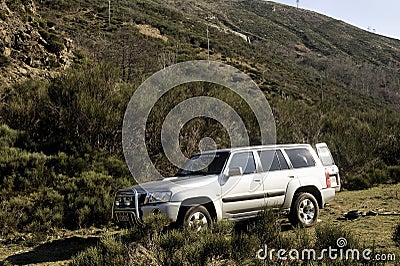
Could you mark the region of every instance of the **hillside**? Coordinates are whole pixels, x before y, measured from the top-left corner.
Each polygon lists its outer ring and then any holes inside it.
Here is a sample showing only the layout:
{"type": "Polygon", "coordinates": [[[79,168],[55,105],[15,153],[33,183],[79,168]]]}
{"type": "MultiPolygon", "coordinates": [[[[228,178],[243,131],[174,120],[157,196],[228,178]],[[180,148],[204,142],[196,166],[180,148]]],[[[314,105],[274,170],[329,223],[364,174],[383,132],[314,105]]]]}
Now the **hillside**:
{"type": "MultiPolygon", "coordinates": [[[[213,60],[227,61],[250,73],[266,91],[282,91],[288,94],[302,95],[315,101],[315,90],[321,77],[326,88],[326,93],[341,94],[341,90],[349,90],[357,97],[374,97],[394,105],[397,109],[400,101],[399,87],[400,51],[400,41],[377,35],[360,29],[317,13],[270,2],[254,1],[183,1],[185,2],[148,0],[142,1],[117,1],[111,5],[111,24],[108,26],[108,3],[103,1],[41,1],[18,5],[19,0],[7,8],[7,1],[3,0],[4,15],[3,28],[7,33],[9,25],[19,25],[27,20],[25,31],[34,30],[30,37],[39,45],[12,52],[25,60],[18,60],[8,69],[21,67],[28,56],[23,57],[27,50],[33,50],[38,55],[42,50],[40,43],[49,42],[45,37],[51,40],[51,36],[58,39],[55,49],[44,46],[56,56],[62,57],[60,54],[66,46],[76,45],[75,52],[80,55],[79,50],[94,61],[111,61],[121,68],[121,78],[125,81],[130,81],[140,72],[146,76],[153,73],[165,65],[186,60],[206,58],[206,25],[210,27],[211,51],[213,60]],[[20,23],[15,23],[12,19],[19,19],[20,23]],[[14,17],[12,12],[21,15],[14,17]],[[16,5],[15,11],[9,10],[16,5]],[[246,42],[247,37],[251,43],[246,42]]],[[[35,68],[41,69],[46,68],[42,63],[35,68]]],[[[55,65],[64,62],[59,57],[55,65]]],[[[6,43],[5,55],[10,53],[6,43]]],[[[17,31],[11,30],[17,36],[17,31]]],[[[16,42],[23,42],[17,38],[16,42]]],[[[21,77],[25,73],[22,69],[21,77]]]]}
{"type": "MultiPolygon", "coordinates": [[[[272,77],[280,74],[282,81],[277,84],[282,87],[284,82],[304,90],[305,84],[299,83],[304,79],[311,81],[318,79],[320,74],[325,81],[340,87],[349,87],[364,94],[380,97],[391,103],[398,104],[400,99],[398,94],[400,55],[399,40],[379,36],[344,23],[313,12],[289,7],[269,2],[249,1],[229,1],[225,2],[199,1],[187,1],[180,3],[173,1],[119,1],[113,4],[111,26],[108,28],[108,5],[102,1],[95,1],[90,4],[70,2],[62,9],[63,15],[46,7],[45,3],[41,5],[43,17],[59,26],[58,30],[66,33],[84,50],[97,60],[110,60],[118,63],[125,72],[124,80],[129,80],[131,68],[143,68],[145,73],[152,73],[163,64],[157,60],[163,52],[175,53],[176,61],[204,58],[206,45],[206,25],[210,26],[213,59],[237,60],[245,67],[246,63],[268,78],[268,82],[275,81],[272,77]],[[142,58],[143,55],[154,57],[153,64],[142,58]],[[244,36],[250,39],[251,44],[245,43],[244,36]]],[[[48,7],[54,8],[54,4],[48,7]]]]}
{"type": "MultiPolygon", "coordinates": [[[[88,62],[109,63],[118,71],[115,77],[135,88],[153,73],[169,65],[179,62],[207,58],[207,25],[210,32],[210,56],[212,60],[225,62],[242,70],[254,79],[272,105],[277,124],[278,142],[303,142],[316,143],[320,138],[330,143],[335,156],[345,171],[357,169],[378,152],[378,147],[392,147],[396,154],[399,150],[397,130],[392,128],[396,123],[400,109],[400,41],[377,35],[316,13],[269,2],[251,1],[186,1],[182,2],[149,0],[131,1],[119,0],[111,5],[111,22],[108,21],[108,3],[103,1],[39,1],[36,5],[37,12],[43,22],[52,26],[52,30],[73,41],[76,65],[84,65],[88,62]],[[349,147],[364,138],[377,140],[369,148],[349,147]],[[342,131],[347,128],[350,140],[342,139],[344,135],[330,136],[331,127],[336,127],[342,131]],[[391,131],[389,137],[381,134],[382,128],[391,131]],[[303,121],[305,116],[311,117],[303,121]],[[339,108],[341,113],[335,113],[339,108]],[[355,135],[352,130],[359,132],[355,135]]],[[[156,141],[152,147],[154,158],[158,158],[160,142],[156,141]]],[[[167,104],[163,109],[173,108],[166,100],[159,105],[167,104]]],[[[251,143],[257,143],[257,137],[250,136],[251,143]]],[[[155,127],[156,136],[159,129],[155,127]]]]}
{"type": "Polygon", "coordinates": [[[31,77],[33,78],[38,77],[50,78],[57,72],[64,70],[71,64],[72,58],[72,40],[62,36],[56,31],[53,24],[42,20],[34,1],[9,1],[1,0],[0,5],[0,77],[1,87],[12,84],[18,81],[31,77]]]}
{"type": "MultiPolygon", "coordinates": [[[[22,240],[32,244],[43,241],[60,228],[74,229],[109,225],[114,190],[136,182],[125,164],[121,142],[121,130],[124,113],[129,99],[140,84],[157,71],[175,63],[207,58],[207,27],[210,41],[210,59],[231,65],[247,73],[259,86],[271,106],[276,122],[278,143],[327,143],[340,170],[344,189],[364,189],[383,184],[400,183],[400,41],[377,35],[313,12],[264,1],[235,0],[227,1],[111,0],[111,21],[108,15],[108,0],[0,0],[0,191],[0,243],[14,243],[22,240]]],[[[147,121],[146,137],[149,154],[157,168],[165,176],[174,174],[176,169],[166,158],[161,145],[161,126],[168,112],[183,100],[200,95],[215,97],[229,104],[244,120],[251,144],[260,144],[260,128],[246,103],[236,94],[215,84],[195,82],[178,86],[163,96],[152,110],[147,121]]],[[[212,119],[193,119],[180,131],[181,149],[186,156],[199,150],[197,143],[204,137],[212,137],[220,148],[229,146],[229,138],[221,125],[212,119]]]]}

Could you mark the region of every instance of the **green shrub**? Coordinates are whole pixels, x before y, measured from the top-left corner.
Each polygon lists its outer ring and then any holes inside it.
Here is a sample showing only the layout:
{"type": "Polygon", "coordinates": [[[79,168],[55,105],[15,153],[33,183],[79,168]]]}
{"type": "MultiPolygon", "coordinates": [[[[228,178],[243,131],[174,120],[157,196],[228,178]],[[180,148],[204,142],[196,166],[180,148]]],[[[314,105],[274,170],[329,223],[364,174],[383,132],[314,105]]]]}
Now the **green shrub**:
{"type": "Polygon", "coordinates": [[[369,180],[371,181],[372,185],[388,183],[389,179],[388,174],[387,167],[383,167],[385,168],[372,168],[367,171],[367,173],[369,176],[369,180]]]}
{"type": "Polygon", "coordinates": [[[257,250],[262,247],[263,247],[263,245],[255,235],[240,233],[233,235],[231,242],[232,248],[232,258],[236,261],[245,264],[252,264],[250,263],[254,258],[255,257],[250,255],[255,254],[256,254],[257,250]]]}
{"type": "Polygon", "coordinates": [[[148,235],[153,236],[159,236],[166,228],[166,226],[168,226],[170,222],[169,218],[162,214],[158,214],[156,215],[152,215],[145,218],[143,222],[144,224],[144,230],[148,235]]]}
{"type": "Polygon", "coordinates": [[[388,169],[388,174],[389,178],[394,182],[392,183],[399,183],[400,181],[400,165],[395,165],[397,166],[389,166],[388,169]]]}
{"type": "Polygon", "coordinates": [[[260,241],[260,243],[268,245],[272,244],[273,245],[275,244],[281,230],[281,226],[278,219],[280,218],[278,212],[270,208],[266,208],[256,216],[258,217],[252,221],[250,221],[249,227],[249,233],[255,235],[260,241]]]}
{"type": "Polygon", "coordinates": [[[89,248],[79,253],[75,256],[72,259],[71,265],[77,266],[102,265],[128,265],[126,257],[128,256],[129,252],[128,248],[118,237],[114,236],[104,236],[100,241],[98,245],[89,248]]]}
{"type": "Polygon", "coordinates": [[[352,234],[352,233],[345,229],[341,227],[329,224],[318,224],[316,227],[316,233],[315,246],[316,250],[322,250],[329,247],[336,248],[338,247],[338,239],[345,238],[348,243],[342,248],[349,249],[355,249],[360,248],[360,245],[356,238],[352,234]]]}
{"type": "Polygon", "coordinates": [[[46,48],[49,52],[57,54],[59,54],[63,51],[65,47],[63,41],[60,37],[56,35],[51,33],[47,43],[46,48]]]}
{"type": "Polygon", "coordinates": [[[185,233],[180,230],[170,230],[160,236],[158,240],[158,243],[162,249],[166,251],[167,254],[172,254],[177,250],[178,250],[183,246],[184,246],[187,241],[187,239],[185,235],[185,233]]]}
{"type": "Polygon", "coordinates": [[[64,197],[64,207],[63,224],[69,228],[86,227],[93,225],[99,226],[108,223],[111,217],[111,212],[115,187],[114,178],[100,173],[92,172],[83,172],[79,177],[67,178],[61,175],[58,178],[56,187],[64,197]]]}
{"type": "MultiPolygon", "coordinates": [[[[288,265],[283,261],[273,257],[272,261],[268,258],[264,261],[258,259],[256,255],[258,250],[267,244],[269,250],[278,250],[282,248],[287,250],[295,248],[300,251],[306,249],[316,249],[316,255],[321,254],[322,250],[330,247],[335,249],[339,248],[337,240],[344,237],[348,243],[342,247],[344,252],[348,249],[360,249],[361,245],[352,234],[344,229],[329,224],[317,225],[315,232],[316,237],[304,228],[295,228],[293,233],[287,234],[276,233],[276,227],[272,226],[269,229],[265,223],[261,223],[260,219],[267,220],[273,223],[280,217],[275,213],[267,209],[255,221],[247,224],[247,232],[234,230],[232,222],[222,221],[216,222],[214,228],[199,232],[185,229],[181,230],[164,230],[164,218],[155,216],[147,220],[143,227],[130,230],[124,239],[130,244],[124,245],[119,239],[114,237],[103,239],[98,246],[77,255],[74,259],[74,265],[82,265],[91,258],[98,259],[105,265],[110,265],[117,262],[121,265],[230,265],[274,265],[281,263],[288,265]],[[266,237],[263,229],[274,234],[273,238],[266,237]]],[[[335,265],[356,265],[355,261],[333,261],[328,259],[323,262],[335,265]]],[[[305,265],[311,262],[311,258],[301,262],[305,265]]],[[[298,265],[299,261],[293,261],[294,265],[298,265]]]]}
{"type": "Polygon", "coordinates": [[[5,125],[0,125],[0,150],[4,150],[6,148],[13,146],[16,142],[19,137],[20,139],[21,133],[21,132],[17,130],[11,129],[9,126],[5,125]]]}
{"type": "MultiPolygon", "coordinates": [[[[315,246],[316,254],[322,254],[323,250],[336,249],[339,251],[342,250],[345,255],[347,250],[352,250],[356,249],[360,251],[362,250],[362,246],[357,239],[353,236],[351,232],[341,227],[330,224],[324,224],[316,226],[316,233],[315,246]]],[[[351,256],[346,259],[346,257],[342,257],[342,259],[333,260],[327,256],[324,256],[324,262],[328,265],[336,265],[340,266],[355,265],[360,265],[360,261],[356,259],[353,260],[351,256]]],[[[364,258],[360,257],[361,261],[364,258]]],[[[368,263],[368,261],[365,262],[368,263]]]]}
{"type": "Polygon", "coordinates": [[[95,152],[91,154],[85,154],[83,158],[74,156],[61,152],[55,155],[49,156],[42,153],[31,152],[21,148],[16,147],[16,145],[29,146],[24,140],[26,136],[25,132],[10,129],[7,125],[1,125],[0,130],[0,187],[2,191],[0,209],[0,225],[2,229],[0,234],[6,238],[18,232],[33,233],[34,237],[33,241],[41,241],[55,228],[72,228],[85,227],[93,225],[101,226],[106,224],[110,221],[113,198],[115,189],[133,184],[125,177],[130,174],[125,164],[115,157],[111,157],[104,152],[95,152]],[[100,171],[95,173],[92,169],[100,171]]]}
{"type": "Polygon", "coordinates": [[[400,248],[400,222],[396,227],[393,233],[393,240],[400,248]]]}
{"type": "Polygon", "coordinates": [[[369,179],[369,176],[368,176],[364,174],[363,175],[359,174],[347,179],[345,187],[346,188],[350,190],[360,190],[367,189],[372,187],[372,185],[369,179]]]}
{"type": "Polygon", "coordinates": [[[10,64],[11,60],[10,57],[9,57],[5,55],[0,55],[0,67],[4,67],[10,64]]]}
{"type": "Polygon", "coordinates": [[[93,247],[90,247],[86,249],[86,250],[79,253],[75,256],[72,259],[71,266],[99,266],[104,265],[103,260],[104,262],[103,257],[100,248],[97,246],[93,247]]]}

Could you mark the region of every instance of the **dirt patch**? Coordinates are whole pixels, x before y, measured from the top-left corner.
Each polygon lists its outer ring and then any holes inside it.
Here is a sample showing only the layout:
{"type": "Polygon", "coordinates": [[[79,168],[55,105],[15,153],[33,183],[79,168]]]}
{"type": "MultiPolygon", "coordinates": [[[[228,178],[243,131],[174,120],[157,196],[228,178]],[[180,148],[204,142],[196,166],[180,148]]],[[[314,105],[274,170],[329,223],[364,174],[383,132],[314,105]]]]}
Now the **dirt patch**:
{"type": "Polygon", "coordinates": [[[139,33],[140,33],[144,35],[163,40],[165,42],[169,41],[168,40],[168,38],[160,33],[160,30],[149,25],[143,24],[139,24],[134,26],[139,29],[139,33]]]}
{"type": "MultiPolygon", "coordinates": [[[[20,251],[15,254],[8,257],[4,260],[5,263],[9,263],[13,265],[40,264],[45,265],[67,265],[69,261],[73,256],[89,247],[97,244],[100,238],[98,237],[79,237],[76,236],[60,240],[55,240],[35,247],[29,251],[20,251]]],[[[1,261],[0,265],[2,265],[1,261]]]]}

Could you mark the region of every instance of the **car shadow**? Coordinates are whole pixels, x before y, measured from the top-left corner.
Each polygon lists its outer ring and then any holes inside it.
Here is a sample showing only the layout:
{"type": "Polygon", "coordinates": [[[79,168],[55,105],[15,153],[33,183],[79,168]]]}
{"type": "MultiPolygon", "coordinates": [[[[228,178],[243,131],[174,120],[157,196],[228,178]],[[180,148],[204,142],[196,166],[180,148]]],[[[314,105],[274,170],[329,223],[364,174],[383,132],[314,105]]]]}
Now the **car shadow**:
{"type": "Polygon", "coordinates": [[[74,236],[74,237],[64,239],[60,240],[55,240],[51,242],[45,243],[36,247],[32,250],[28,252],[13,255],[6,258],[5,261],[14,265],[21,265],[41,263],[62,261],[71,259],[73,256],[91,246],[96,245],[99,241],[101,237],[86,237],[88,238],[74,236]]]}
{"type": "MultiPolygon", "coordinates": [[[[234,231],[238,233],[248,233],[249,228],[252,226],[254,226],[254,224],[256,221],[256,219],[255,218],[247,220],[236,222],[234,225],[234,231]]],[[[295,228],[285,219],[279,219],[278,222],[280,227],[280,231],[282,232],[294,230],[295,228]]]]}

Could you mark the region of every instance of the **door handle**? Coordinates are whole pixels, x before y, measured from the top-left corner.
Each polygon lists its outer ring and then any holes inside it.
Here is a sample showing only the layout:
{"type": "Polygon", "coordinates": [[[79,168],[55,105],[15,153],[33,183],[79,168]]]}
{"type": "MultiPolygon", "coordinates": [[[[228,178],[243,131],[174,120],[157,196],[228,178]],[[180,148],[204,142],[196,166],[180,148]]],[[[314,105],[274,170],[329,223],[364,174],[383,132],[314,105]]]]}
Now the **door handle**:
{"type": "Polygon", "coordinates": [[[295,176],[291,175],[293,176],[288,176],[288,178],[295,178],[295,176]]]}
{"type": "Polygon", "coordinates": [[[255,179],[252,181],[260,183],[261,181],[261,179],[255,179]]]}

